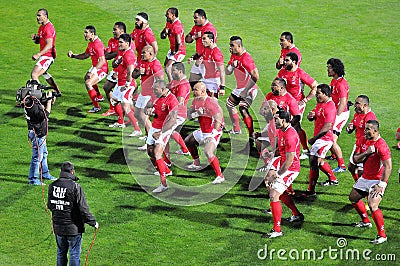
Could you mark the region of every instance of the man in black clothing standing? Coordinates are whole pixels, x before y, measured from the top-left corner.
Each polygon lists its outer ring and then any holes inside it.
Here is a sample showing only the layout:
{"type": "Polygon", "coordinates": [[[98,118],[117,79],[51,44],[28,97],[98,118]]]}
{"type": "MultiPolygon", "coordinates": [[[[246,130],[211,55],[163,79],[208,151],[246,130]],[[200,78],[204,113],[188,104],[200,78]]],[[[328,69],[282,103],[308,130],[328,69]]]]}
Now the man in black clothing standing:
{"type": "Polygon", "coordinates": [[[57,255],[57,266],[65,265],[66,266],[68,261],[67,257],[68,249],[70,250],[70,265],[80,265],[80,259],[82,235],[85,230],[84,224],[86,223],[96,228],[96,230],[99,226],[94,216],[89,210],[82,187],[77,183],[78,179],[75,175],[74,166],[72,163],[67,161],[62,164],[59,179],[50,184],[48,190],[48,202],[47,204],[52,213],[52,220],[58,248],[57,255]]]}
{"type": "MultiPolygon", "coordinates": [[[[31,144],[32,150],[32,155],[28,177],[28,184],[33,185],[45,185],[40,179],[57,180],[50,173],[48,168],[47,157],[48,153],[46,140],[48,131],[48,117],[50,113],[53,101],[53,99],[48,99],[46,103],[42,104],[39,99],[31,95],[28,95],[23,99],[25,116],[28,124],[28,138],[31,144]]],[[[33,81],[32,86],[39,85],[33,81]]],[[[51,91],[50,94],[46,94],[46,98],[50,97],[51,91]]]]}

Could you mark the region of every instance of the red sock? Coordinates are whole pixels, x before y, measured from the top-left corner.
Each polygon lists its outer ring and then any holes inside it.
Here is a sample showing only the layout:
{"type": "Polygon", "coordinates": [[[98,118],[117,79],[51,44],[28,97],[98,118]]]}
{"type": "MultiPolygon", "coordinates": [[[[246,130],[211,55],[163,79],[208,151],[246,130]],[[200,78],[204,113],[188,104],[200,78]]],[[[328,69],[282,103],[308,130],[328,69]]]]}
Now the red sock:
{"type": "Polygon", "coordinates": [[[323,162],[323,164],[321,165],[319,165],[319,169],[325,173],[331,181],[334,181],[338,179],[334,176],[334,175],[332,170],[329,164],[330,163],[323,162]]]}
{"type": "Polygon", "coordinates": [[[230,117],[232,122],[233,128],[233,130],[237,132],[238,131],[240,130],[239,118],[239,114],[237,113],[233,114],[231,114],[230,117]]]}
{"type": "Polygon", "coordinates": [[[161,184],[165,185],[164,186],[168,185],[166,183],[166,172],[168,172],[166,168],[167,168],[163,159],[160,159],[156,160],[156,165],[158,170],[160,174],[160,178],[161,184]]]}
{"type": "Polygon", "coordinates": [[[189,146],[187,147],[193,159],[195,160],[199,158],[198,151],[197,147],[194,144],[193,146],[189,146]]]}
{"type": "Polygon", "coordinates": [[[251,116],[250,115],[248,116],[243,118],[243,120],[248,130],[249,134],[249,135],[251,138],[254,131],[253,124],[253,120],[251,116]]]}
{"type": "Polygon", "coordinates": [[[123,124],[124,123],[123,112],[122,107],[120,103],[119,103],[114,107],[115,109],[115,111],[118,116],[118,122],[119,124],[123,124]]]}
{"type": "Polygon", "coordinates": [[[98,85],[96,84],[92,86],[93,88],[96,92],[96,96],[101,96],[100,98],[102,98],[100,91],[99,92],[98,85]]]}
{"type": "Polygon", "coordinates": [[[131,109],[128,114],[127,113],[128,118],[134,127],[134,128],[136,131],[140,131],[140,130],[137,119],[134,117],[134,113],[131,109]]]}
{"type": "Polygon", "coordinates": [[[214,157],[208,159],[208,161],[213,168],[216,174],[216,176],[222,176],[222,174],[219,161],[217,157],[216,156],[212,156],[214,157]]]}
{"type": "Polygon", "coordinates": [[[188,152],[188,148],[187,148],[185,143],[182,137],[178,132],[174,131],[171,136],[171,138],[175,140],[181,148],[182,152],[186,153],[188,152]]]}
{"type": "Polygon", "coordinates": [[[358,173],[356,172],[351,174],[353,175],[352,176],[355,182],[357,182],[357,181],[359,178],[358,173]]]}
{"type": "Polygon", "coordinates": [[[344,163],[344,159],[342,158],[337,158],[338,164],[338,166],[342,168],[346,168],[345,164],[344,163]]]}
{"type": "Polygon", "coordinates": [[[94,106],[94,107],[99,108],[100,108],[100,107],[97,101],[96,102],[96,97],[97,95],[95,90],[89,90],[88,93],[91,100],[94,106]]]}
{"type": "Polygon", "coordinates": [[[156,161],[154,157],[150,157],[150,159],[154,167],[157,169],[156,161]]]}
{"type": "Polygon", "coordinates": [[[369,217],[368,216],[364,202],[361,200],[360,200],[356,203],[352,203],[353,206],[362,219],[363,222],[365,223],[369,223],[370,221],[369,217]]]}
{"type": "Polygon", "coordinates": [[[300,214],[300,212],[297,207],[296,207],[294,202],[292,198],[288,194],[284,192],[279,198],[292,212],[292,215],[299,216],[300,214]]]}
{"type": "Polygon", "coordinates": [[[378,235],[383,237],[385,238],[387,237],[385,233],[384,224],[384,220],[382,212],[378,207],[378,209],[372,212],[372,217],[374,221],[377,228],[378,234],[378,235]]]}
{"type": "Polygon", "coordinates": [[[110,110],[115,110],[113,105],[110,103],[109,111],[110,110]]]}
{"type": "Polygon", "coordinates": [[[308,150],[308,145],[306,133],[304,130],[305,129],[301,129],[299,133],[298,131],[299,139],[300,137],[300,142],[302,146],[303,150],[308,150]]]}
{"type": "Polygon", "coordinates": [[[273,228],[275,232],[281,232],[281,226],[282,210],[282,206],[280,201],[276,201],[278,202],[270,202],[270,205],[273,218],[274,224],[273,228]]]}
{"type": "MultiPolygon", "coordinates": [[[[170,155],[165,152],[163,152],[163,159],[166,164],[171,165],[172,164],[169,157],[169,156],[170,155]]],[[[167,172],[169,172],[168,170],[167,172]]]]}
{"type": "Polygon", "coordinates": [[[317,170],[310,169],[309,178],[309,182],[308,191],[312,192],[310,193],[315,193],[315,188],[317,181],[319,177],[319,172],[318,168],[317,170]]]}

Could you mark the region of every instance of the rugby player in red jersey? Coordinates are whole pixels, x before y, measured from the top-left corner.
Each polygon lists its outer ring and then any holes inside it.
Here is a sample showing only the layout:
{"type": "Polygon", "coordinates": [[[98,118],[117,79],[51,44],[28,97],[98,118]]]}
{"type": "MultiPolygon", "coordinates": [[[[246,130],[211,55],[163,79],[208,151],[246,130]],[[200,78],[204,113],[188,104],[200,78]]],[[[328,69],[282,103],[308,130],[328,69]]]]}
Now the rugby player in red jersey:
{"type": "Polygon", "coordinates": [[[84,78],[86,88],[93,105],[92,109],[89,110],[88,113],[98,113],[101,109],[98,102],[103,98],[98,90],[97,84],[103,79],[107,76],[108,68],[107,60],[105,58],[105,51],[104,46],[102,42],[98,37],[94,26],[89,25],[85,28],[84,33],[84,38],[88,41],[88,45],[84,53],[79,54],[75,54],[71,51],[68,52],[68,57],[83,60],[91,57],[92,67],[89,69],[84,78]]]}
{"type": "Polygon", "coordinates": [[[286,219],[289,222],[300,222],[304,220],[304,215],[299,211],[290,195],[285,192],[299,174],[300,170],[300,162],[299,158],[300,152],[300,141],[297,133],[290,123],[291,117],[290,113],[282,109],[279,109],[274,116],[275,125],[277,129],[277,143],[279,151],[279,156],[275,157],[272,162],[272,166],[264,179],[269,191],[270,204],[274,225],[270,233],[262,235],[265,238],[274,238],[283,236],[281,229],[282,208],[281,201],[292,211],[292,216],[286,219]]]}
{"type": "Polygon", "coordinates": [[[48,84],[54,89],[57,94],[57,97],[61,96],[61,93],[59,89],[52,76],[47,71],[55,60],[56,56],[56,50],[55,46],[56,42],[56,32],[54,26],[50,21],[48,17],[48,11],[43,8],[37,11],[37,21],[40,25],[37,34],[32,34],[31,38],[34,42],[40,46],[40,51],[32,56],[32,60],[38,60],[34,67],[31,73],[31,79],[37,81],[39,84],[39,77],[43,76],[48,84]]]}
{"type": "Polygon", "coordinates": [[[231,56],[225,70],[227,75],[234,73],[236,81],[236,87],[232,92],[226,102],[226,106],[234,128],[228,132],[231,134],[241,134],[239,122],[239,115],[236,106],[239,105],[239,110],[243,118],[243,120],[248,130],[249,136],[249,143],[251,147],[254,143],[253,134],[254,130],[253,125],[253,119],[248,109],[256,98],[258,88],[256,84],[259,78],[258,70],[251,55],[246,50],[243,45],[241,37],[237,36],[232,36],[230,39],[230,48],[231,56]]]}
{"type": "MultiPolygon", "coordinates": [[[[214,42],[217,43],[217,32],[215,27],[207,18],[206,12],[202,9],[195,9],[193,17],[194,21],[194,25],[189,33],[185,37],[185,42],[188,43],[196,42],[196,54],[202,54],[203,47],[202,42],[202,37],[205,32],[208,31],[212,32],[214,35],[214,42]]],[[[204,65],[200,64],[200,65],[193,64],[191,70],[189,79],[192,89],[196,83],[202,78],[202,74],[204,71],[204,65]]]]}
{"type": "Polygon", "coordinates": [[[186,49],[184,39],[184,28],[182,23],[179,18],[179,12],[177,8],[172,7],[167,10],[165,16],[167,21],[165,26],[160,35],[161,39],[169,38],[170,48],[166,56],[164,63],[165,71],[167,75],[169,82],[172,80],[171,73],[171,67],[174,62],[181,62],[184,58],[186,54],[186,49]]]}
{"type": "Polygon", "coordinates": [[[354,185],[349,195],[349,199],[360,216],[362,221],[353,225],[358,228],[368,228],[372,227],[364,204],[362,199],[368,195],[368,204],[378,232],[377,237],[369,243],[376,244],[380,244],[387,241],[387,237],[385,232],[383,215],[379,205],[382,200],[392,168],[391,154],[388,146],[384,139],[379,135],[379,123],[375,120],[368,120],[365,125],[364,136],[357,140],[356,147],[353,157],[354,162],[363,164],[364,169],[363,173],[354,185]]]}
{"type": "MultiPolygon", "coordinates": [[[[364,136],[365,123],[369,120],[374,120],[378,121],[375,114],[371,109],[369,103],[370,105],[369,97],[365,95],[359,95],[356,99],[354,105],[355,114],[351,122],[347,125],[346,129],[347,133],[352,134],[355,130],[355,134],[356,142],[364,136]]],[[[349,172],[353,175],[352,176],[355,182],[362,174],[363,164],[358,162],[358,164],[353,161],[353,157],[356,146],[355,144],[350,157],[348,168],[349,172]]]]}
{"type": "Polygon", "coordinates": [[[308,113],[307,118],[310,121],[314,121],[314,136],[308,140],[309,144],[312,145],[309,159],[310,163],[309,184],[307,191],[303,195],[303,197],[316,196],[315,190],[316,184],[319,177],[319,169],[321,169],[324,173],[328,175],[329,179],[322,184],[325,185],[338,185],[338,182],[332,171],[330,165],[323,160],[333,143],[333,126],[336,116],[336,110],[335,105],[331,99],[331,89],[329,85],[325,84],[319,84],[316,92],[317,104],[313,110],[308,113]]]}
{"type": "Polygon", "coordinates": [[[198,117],[200,128],[189,135],[185,140],[187,146],[194,161],[186,168],[196,170],[201,169],[200,160],[197,147],[200,145],[204,145],[204,151],[209,163],[215,171],[216,177],[212,183],[215,184],[219,184],[225,181],[224,177],[221,170],[219,161],[215,154],[215,151],[218,145],[222,135],[222,130],[224,123],[223,113],[216,99],[207,95],[206,86],[203,82],[197,82],[193,89],[194,100],[188,112],[188,116],[193,119],[198,117]]]}
{"type": "Polygon", "coordinates": [[[160,175],[160,186],[153,190],[153,193],[161,193],[167,190],[168,188],[166,180],[166,176],[172,175],[172,171],[166,165],[162,157],[165,148],[174,129],[175,129],[178,110],[178,101],[174,95],[169,90],[164,80],[156,80],[152,86],[156,99],[152,102],[147,102],[146,109],[147,114],[154,113],[154,118],[146,140],[147,146],[147,152],[150,158],[160,175]]]}

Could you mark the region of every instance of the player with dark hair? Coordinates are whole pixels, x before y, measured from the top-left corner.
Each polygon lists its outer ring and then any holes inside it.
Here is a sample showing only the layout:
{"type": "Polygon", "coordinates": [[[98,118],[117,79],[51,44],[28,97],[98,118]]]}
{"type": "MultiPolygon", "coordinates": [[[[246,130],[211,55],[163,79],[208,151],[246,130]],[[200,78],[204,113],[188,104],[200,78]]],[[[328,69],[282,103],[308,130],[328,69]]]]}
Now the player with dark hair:
{"type": "Polygon", "coordinates": [[[169,81],[173,80],[172,79],[171,74],[171,67],[174,62],[181,62],[184,58],[186,54],[186,49],[184,39],[184,28],[179,18],[178,8],[170,7],[167,11],[165,15],[167,21],[165,26],[160,35],[161,39],[164,39],[168,37],[170,45],[170,49],[167,54],[164,64],[166,73],[169,81]]]}
{"type": "Polygon", "coordinates": [[[132,108],[132,97],[134,92],[136,88],[136,81],[132,77],[132,73],[135,67],[137,60],[135,53],[131,47],[131,37],[129,34],[125,33],[120,35],[119,40],[118,53],[112,64],[116,72],[118,77],[118,81],[116,89],[112,93],[111,103],[114,107],[117,115],[118,115],[118,121],[110,125],[110,127],[125,127],[124,120],[124,113],[127,115],[130,122],[135,128],[135,135],[137,136],[142,134],[139,127],[136,119],[134,116],[134,111],[130,108],[132,108]]]}
{"type": "MultiPolygon", "coordinates": [[[[164,74],[163,69],[159,60],[155,56],[153,47],[149,45],[142,48],[141,56],[135,69],[132,74],[132,77],[135,79],[140,76],[141,87],[141,91],[135,104],[134,114],[139,123],[145,128],[146,136],[149,132],[151,124],[149,117],[146,113],[146,107],[148,102],[154,100],[155,96],[152,88],[155,81],[164,79],[164,74]]],[[[138,148],[140,150],[146,150],[146,144],[138,148]]]]}
{"type": "Polygon", "coordinates": [[[215,38],[214,33],[210,31],[205,31],[202,37],[202,43],[203,47],[202,54],[195,53],[192,57],[190,57],[188,62],[191,63],[194,59],[196,64],[200,69],[204,70],[202,73],[202,77],[201,81],[206,84],[208,93],[210,96],[218,98],[219,95],[223,96],[225,93],[225,80],[224,61],[224,57],[222,52],[217,46],[215,42],[215,38]],[[201,63],[205,66],[200,67],[201,63]]]}
{"type": "Polygon", "coordinates": [[[332,155],[332,159],[335,158],[338,163],[338,167],[332,170],[339,173],[346,171],[346,166],[343,159],[342,151],[340,147],[337,142],[339,136],[342,130],[347,122],[349,118],[350,112],[348,108],[348,102],[349,86],[346,79],[344,77],[345,73],[345,69],[344,65],[340,59],[336,58],[330,58],[327,62],[327,66],[328,76],[332,78],[330,85],[332,90],[332,100],[335,104],[337,111],[335,123],[333,127],[334,138],[334,142],[331,149],[332,155]]]}
{"type": "Polygon", "coordinates": [[[162,157],[165,148],[173,131],[177,125],[176,122],[178,110],[178,102],[176,98],[169,90],[164,80],[156,80],[152,86],[156,98],[154,102],[147,102],[146,111],[148,115],[154,112],[154,119],[153,121],[147,137],[147,152],[153,164],[159,172],[160,178],[160,185],[151,192],[155,193],[161,193],[167,190],[168,188],[166,181],[166,176],[172,175],[172,171],[167,167],[162,157]]]}
{"type": "Polygon", "coordinates": [[[301,118],[301,114],[298,107],[297,102],[290,93],[287,92],[286,87],[286,81],[281,78],[275,78],[272,84],[271,83],[271,88],[272,92],[268,93],[266,96],[266,100],[273,100],[277,103],[279,107],[285,110],[291,114],[291,125],[295,128],[298,133],[302,130],[300,122],[301,118]]]}
{"type": "Polygon", "coordinates": [[[186,137],[185,142],[193,159],[193,163],[187,166],[188,169],[197,170],[201,170],[200,160],[197,147],[200,145],[204,145],[204,152],[209,163],[215,171],[216,177],[212,183],[215,184],[219,184],[225,181],[225,179],[222,173],[219,161],[215,153],[215,151],[220,141],[222,134],[222,129],[224,125],[224,119],[221,107],[218,104],[216,99],[207,95],[206,86],[203,82],[197,82],[193,89],[194,99],[190,108],[189,107],[188,116],[192,119],[197,118],[199,119],[200,129],[196,130],[186,137]]]}
{"type": "MultiPolygon", "coordinates": [[[[207,18],[206,12],[202,9],[196,9],[193,16],[194,20],[194,25],[189,33],[185,37],[185,43],[191,43],[196,40],[196,52],[198,55],[203,53],[202,36],[207,31],[214,33],[214,43],[218,42],[217,41],[217,32],[214,26],[207,18]]],[[[201,64],[198,66],[194,63],[191,69],[189,80],[192,89],[196,83],[202,79],[202,73],[204,73],[204,65],[201,64]]]]}
{"type": "Polygon", "coordinates": [[[294,44],[293,36],[291,32],[283,32],[280,37],[280,45],[282,49],[281,50],[280,56],[277,62],[276,63],[276,68],[279,70],[285,65],[284,60],[287,54],[290,52],[296,53],[298,57],[297,65],[300,66],[302,59],[302,58],[301,54],[299,50],[294,44]]]}
{"type": "Polygon", "coordinates": [[[175,95],[179,103],[178,107],[177,122],[178,126],[176,130],[172,133],[171,138],[175,140],[180,146],[180,150],[176,151],[176,154],[184,155],[188,155],[190,154],[179,131],[181,128],[187,117],[187,107],[190,96],[190,92],[191,90],[189,82],[186,77],[185,72],[185,68],[182,62],[176,62],[172,64],[172,68],[171,72],[172,80],[169,84],[170,91],[175,95]]]}
{"type": "MultiPolygon", "coordinates": [[[[120,35],[126,33],[126,27],[125,23],[121,22],[115,22],[113,29],[113,38],[109,38],[108,45],[105,50],[105,59],[110,60],[114,59],[118,53],[118,49],[119,39],[120,35]]],[[[109,73],[103,87],[106,97],[110,105],[110,107],[108,111],[102,114],[102,116],[109,116],[115,114],[114,106],[111,104],[110,100],[112,96],[112,90],[116,85],[118,81],[118,77],[114,69],[109,72],[109,73]]]]}
{"type": "Polygon", "coordinates": [[[317,104],[313,110],[308,113],[307,118],[310,121],[314,121],[314,136],[307,141],[312,145],[309,159],[310,163],[309,184],[307,191],[302,195],[305,197],[316,196],[315,189],[319,176],[319,169],[321,169],[324,173],[328,175],[329,179],[322,184],[327,185],[338,185],[338,182],[332,171],[330,165],[324,161],[327,152],[331,147],[333,143],[333,130],[332,130],[336,115],[336,110],[335,105],[331,99],[331,89],[329,85],[325,84],[318,84],[316,93],[317,104]]]}
{"type": "MultiPolygon", "coordinates": [[[[378,121],[373,111],[371,110],[370,105],[369,97],[365,95],[359,95],[356,99],[354,105],[355,114],[351,122],[347,125],[346,129],[347,133],[351,134],[351,133],[355,131],[356,142],[364,136],[364,132],[366,121],[370,120],[374,120],[378,121]]],[[[356,146],[355,144],[353,150],[350,156],[350,161],[348,167],[349,173],[350,171],[355,182],[362,174],[363,164],[359,163],[358,164],[353,161],[353,157],[356,146]]]]}
{"type": "Polygon", "coordinates": [[[58,97],[62,95],[59,89],[52,76],[48,72],[48,70],[56,58],[56,34],[55,29],[53,25],[50,21],[48,17],[48,11],[43,8],[37,11],[37,23],[40,24],[37,34],[32,34],[31,37],[35,44],[40,44],[40,51],[32,56],[32,60],[37,60],[37,62],[32,70],[31,75],[31,79],[37,81],[39,84],[39,77],[43,76],[48,84],[56,91],[56,96],[58,97]]]}
{"type": "Polygon", "coordinates": [[[390,150],[384,139],[379,135],[379,123],[375,120],[368,120],[365,125],[364,136],[357,140],[356,147],[353,157],[354,163],[363,163],[364,169],[363,173],[354,185],[349,195],[349,199],[360,216],[362,221],[353,225],[358,228],[368,228],[372,227],[364,204],[362,199],[368,195],[368,204],[378,232],[377,237],[369,243],[376,244],[380,244],[387,241],[387,238],[384,227],[384,220],[382,212],[379,208],[379,205],[382,200],[392,169],[392,164],[390,150]]]}
{"type": "Polygon", "coordinates": [[[274,225],[270,233],[263,235],[266,238],[274,238],[282,236],[281,227],[282,210],[281,201],[292,211],[292,216],[286,219],[289,222],[300,222],[304,220],[304,215],[299,211],[290,195],[285,192],[299,174],[300,170],[300,162],[299,158],[300,152],[300,144],[299,137],[295,130],[290,123],[291,117],[290,113],[282,109],[279,109],[274,116],[275,125],[277,129],[279,156],[273,159],[271,168],[264,179],[269,191],[270,204],[274,225]]]}
{"type": "Polygon", "coordinates": [[[88,111],[88,113],[98,113],[101,109],[98,102],[100,101],[104,101],[104,99],[99,92],[97,84],[103,79],[107,76],[108,68],[107,60],[105,58],[105,51],[104,46],[102,42],[98,37],[94,26],[89,25],[85,28],[84,33],[84,38],[88,41],[88,45],[84,53],[79,54],[75,54],[71,51],[68,52],[68,57],[77,59],[84,60],[90,57],[92,62],[92,67],[88,71],[84,77],[86,89],[93,104],[93,108],[88,111]]]}
{"type": "Polygon", "coordinates": [[[147,13],[143,12],[140,12],[136,15],[135,20],[135,27],[132,32],[131,35],[132,39],[134,40],[135,46],[137,53],[137,57],[140,58],[142,51],[143,48],[148,45],[152,46],[154,52],[153,52],[155,57],[156,56],[158,52],[158,45],[156,39],[152,30],[149,25],[149,19],[147,13]]]}
{"type": "Polygon", "coordinates": [[[260,155],[260,158],[264,160],[264,165],[256,170],[261,172],[265,172],[269,171],[271,159],[272,159],[276,149],[276,144],[275,140],[276,132],[275,123],[273,118],[278,109],[278,106],[276,102],[272,100],[264,100],[261,106],[259,111],[260,115],[264,117],[266,125],[261,132],[254,132],[253,137],[255,141],[255,145],[257,150],[260,155]]]}
{"type": "Polygon", "coordinates": [[[230,39],[230,50],[231,56],[225,70],[227,75],[234,73],[236,81],[236,87],[232,92],[226,102],[226,106],[234,128],[228,132],[231,134],[241,134],[239,122],[239,115],[236,106],[239,105],[239,110],[242,116],[244,122],[248,130],[249,136],[249,143],[251,147],[254,144],[253,135],[254,130],[253,125],[253,118],[248,110],[257,95],[257,87],[256,83],[259,78],[258,70],[251,55],[246,50],[243,45],[242,40],[239,36],[232,36],[230,39]]]}
{"type": "MultiPolygon", "coordinates": [[[[278,73],[277,77],[285,79],[287,81],[286,88],[289,93],[295,98],[298,103],[299,109],[302,116],[306,106],[306,102],[310,100],[315,96],[316,90],[318,84],[316,80],[311,77],[311,76],[298,66],[299,58],[297,54],[293,52],[289,52],[285,57],[284,62],[285,66],[278,73]],[[300,83],[308,85],[311,90],[307,96],[304,95],[304,91],[300,83]]],[[[303,153],[300,157],[300,159],[307,159],[309,151],[307,143],[307,139],[306,132],[302,129],[298,131],[301,143],[303,149],[303,153]]]]}

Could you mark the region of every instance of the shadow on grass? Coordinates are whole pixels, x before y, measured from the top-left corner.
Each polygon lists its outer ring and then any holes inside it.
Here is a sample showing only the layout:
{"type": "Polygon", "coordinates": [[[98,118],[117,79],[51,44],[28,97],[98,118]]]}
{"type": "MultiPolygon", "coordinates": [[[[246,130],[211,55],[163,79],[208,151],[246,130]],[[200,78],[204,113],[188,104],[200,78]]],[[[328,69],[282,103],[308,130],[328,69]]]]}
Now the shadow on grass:
{"type": "Polygon", "coordinates": [[[118,148],[111,154],[107,162],[108,163],[119,164],[123,165],[127,165],[127,163],[125,159],[123,148],[118,148]]]}
{"type": "Polygon", "coordinates": [[[88,152],[96,152],[101,150],[105,148],[106,147],[102,145],[88,144],[80,142],[68,141],[66,142],[57,142],[55,145],[55,146],[60,147],[68,147],[70,148],[80,150],[78,149],[88,152]]]}
{"type": "MultiPolygon", "coordinates": [[[[14,190],[12,194],[6,195],[8,196],[0,200],[0,211],[2,211],[9,208],[14,204],[24,198],[24,197],[30,189],[34,187],[35,186],[28,185],[26,180],[25,182],[22,182],[27,185],[22,187],[19,190],[15,191],[14,190]]],[[[0,178],[0,180],[5,181],[11,181],[8,179],[0,178]]],[[[12,180],[12,182],[17,182],[13,180],[12,180]]],[[[17,183],[23,183],[18,181],[17,183]]]]}
{"type": "MultiPolygon", "coordinates": [[[[108,179],[112,179],[112,175],[117,173],[115,172],[111,172],[106,170],[94,168],[85,167],[81,167],[78,172],[85,176],[89,177],[89,178],[108,179]]],[[[122,171],[121,173],[123,173],[122,171]]]]}
{"type": "Polygon", "coordinates": [[[15,108],[8,112],[3,114],[3,116],[5,116],[9,118],[15,118],[23,116],[24,113],[23,108],[19,107],[15,107],[15,108]]]}
{"type": "Polygon", "coordinates": [[[125,182],[121,183],[120,181],[120,188],[125,190],[130,191],[138,192],[147,193],[144,188],[143,189],[140,185],[136,184],[129,183],[125,182]]]}
{"type": "Polygon", "coordinates": [[[71,107],[69,108],[68,108],[66,113],[67,113],[68,116],[71,116],[79,118],[83,118],[87,117],[83,114],[82,114],[81,110],[75,107],[71,107]]]}

